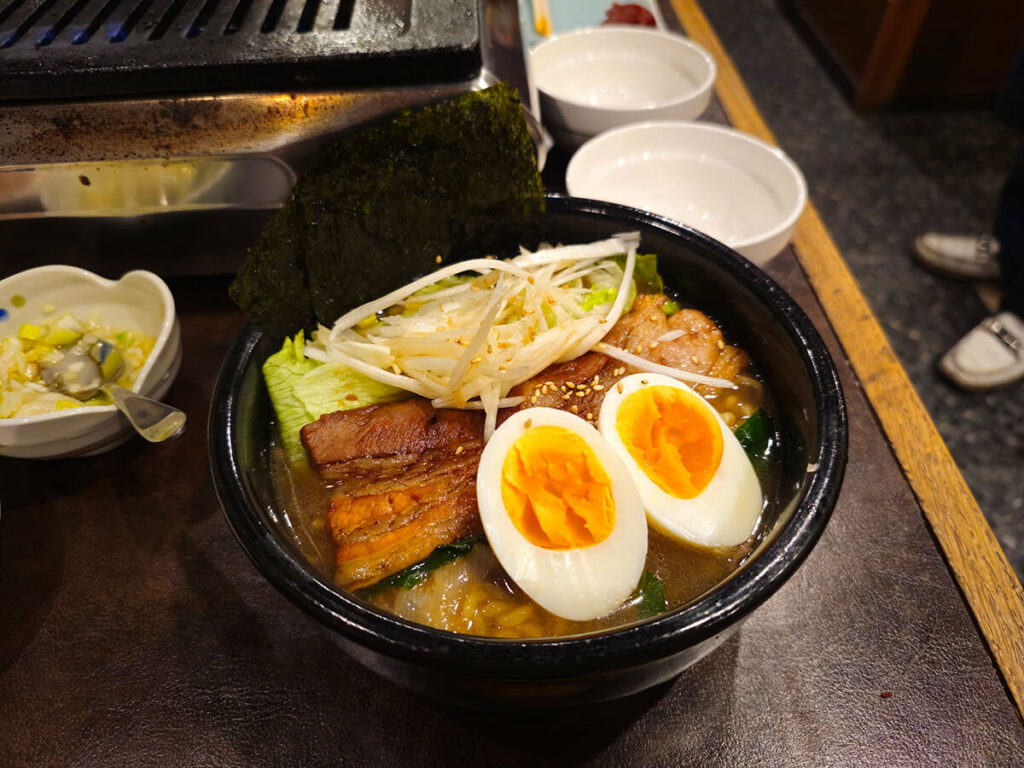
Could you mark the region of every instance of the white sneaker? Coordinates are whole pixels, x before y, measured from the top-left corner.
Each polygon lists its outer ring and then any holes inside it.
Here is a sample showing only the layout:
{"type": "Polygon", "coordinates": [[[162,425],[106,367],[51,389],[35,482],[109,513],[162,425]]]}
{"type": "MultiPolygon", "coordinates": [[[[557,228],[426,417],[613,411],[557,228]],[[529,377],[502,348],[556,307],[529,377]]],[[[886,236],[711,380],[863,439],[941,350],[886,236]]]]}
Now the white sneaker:
{"type": "Polygon", "coordinates": [[[930,232],[915,239],[913,249],[919,260],[926,265],[949,276],[965,279],[980,279],[991,280],[998,279],[1000,275],[1000,267],[997,258],[1000,248],[998,241],[993,237],[987,235],[967,236],[930,232]]]}
{"type": "Polygon", "coordinates": [[[966,335],[943,356],[939,364],[941,370],[952,380],[965,389],[980,390],[1006,385],[1024,377],[1024,320],[1010,312],[1002,312],[983,321],[966,335]]]}

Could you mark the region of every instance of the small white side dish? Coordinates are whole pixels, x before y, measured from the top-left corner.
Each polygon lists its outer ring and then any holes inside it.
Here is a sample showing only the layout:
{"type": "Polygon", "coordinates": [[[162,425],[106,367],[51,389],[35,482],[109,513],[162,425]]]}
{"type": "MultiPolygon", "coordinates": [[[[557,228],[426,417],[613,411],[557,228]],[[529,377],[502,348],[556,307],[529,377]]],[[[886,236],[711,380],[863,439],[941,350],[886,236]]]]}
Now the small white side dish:
{"type": "MultiPolygon", "coordinates": [[[[165,395],[179,370],[181,359],[181,338],[172,295],[166,284],[154,273],[140,270],[129,272],[118,280],[108,280],[86,270],[66,265],[50,265],[24,271],[0,281],[0,337],[15,336],[23,323],[39,323],[47,317],[69,312],[83,319],[97,318],[114,327],[141,330],[157,340],[135,383],[134,390],[157,399],[165,395]]],[[[75,408],[34,416],[0,419],[0,456],[41,459],[91,455],[108,451],[135,433],[114,405],[75,408]]]]}
{"type": "Polygon", "coordinates": [[[569,195],[623,204],[675,219],[728,245],[754,263],[762,266],[784,248],[807,201],[806,183],[798,167],[781,150],[739,131],[712,124],[688,122],[650,122],[614,129],[589,140],[574,154],[566,170],[566,184],[569,195]]]}
{"type": "Polygon", "coordinates": [[[609,26],[575,31],[554,37],[535,47],[529,54],[530,76],[539,93],[541,117],[558,144],[576,146],[591,136],[622,124],[650,120],[696,118],[707,109],[716,73],[716,63],[705,50],[681,35],[643,27],[609,26]]]}

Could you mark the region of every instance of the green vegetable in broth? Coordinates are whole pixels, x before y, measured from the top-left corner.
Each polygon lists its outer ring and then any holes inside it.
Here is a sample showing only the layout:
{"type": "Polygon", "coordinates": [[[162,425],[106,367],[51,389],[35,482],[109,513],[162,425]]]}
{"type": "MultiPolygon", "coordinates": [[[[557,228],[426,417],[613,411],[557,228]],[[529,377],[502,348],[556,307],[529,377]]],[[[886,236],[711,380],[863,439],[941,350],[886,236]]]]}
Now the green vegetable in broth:
{"type": "Polygon", "coordinates": [[[638,588],[640,599],[637,608],[638,618],[644,619],[652,617],[664,612],[668,606],[665,594],[664,583],[646,568],[642,573],[638,588]]]}
{"type": "Polygon", "coordinates": [[[761,475],[769,461],[774,447],[773,431],[770,417],[764,409],[759,408],[745,420],[735,429],[734,434],[748,456],[756,472],[761,475]]]}
{"type": "Polygon", "coordinates": [[[396,587],[411,589],[423,582],[431,572],[464,556],[478,543],[487,540],[482,536],[469,536],[438,547],[425,559],[374,584],[358,591],[359,596],[368,597],[389,588],[396,587]]]}

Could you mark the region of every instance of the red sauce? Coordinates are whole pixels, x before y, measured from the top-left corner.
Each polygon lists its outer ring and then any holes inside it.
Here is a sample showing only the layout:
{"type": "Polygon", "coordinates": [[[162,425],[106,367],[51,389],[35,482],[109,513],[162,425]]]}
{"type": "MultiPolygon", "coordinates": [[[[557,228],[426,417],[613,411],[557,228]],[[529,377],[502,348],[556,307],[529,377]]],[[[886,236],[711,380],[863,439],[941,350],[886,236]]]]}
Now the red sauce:
{"type": "Polygon", "coordinates": [[[656,20],[650,11],[638,4],[625,4],[613,3],[611,7],[606,13],[606,17],[603,24],[632,24],[656,27],[656,20]]]}

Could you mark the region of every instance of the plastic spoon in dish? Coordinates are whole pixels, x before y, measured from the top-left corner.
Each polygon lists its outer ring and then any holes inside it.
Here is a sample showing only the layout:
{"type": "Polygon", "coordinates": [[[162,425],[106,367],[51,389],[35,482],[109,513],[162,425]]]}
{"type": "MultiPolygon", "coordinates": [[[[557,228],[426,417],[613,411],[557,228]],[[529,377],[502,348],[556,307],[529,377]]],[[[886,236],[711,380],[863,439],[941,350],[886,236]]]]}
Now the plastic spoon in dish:
{"type": "Polygon", "coordinates": [[[43,369],[40,375],[50,388],[80,400],[88,400],[99,392],[105,393],[125,416],[136,432],[149,442],[160,442],[182,434],[186,423],[186,415],[181,410],[142,395],[114,383],[125,365],[120,351],[113,345],[101,339],[87,346],[78,346],[68,350],[60,361],[43,369]]]}

